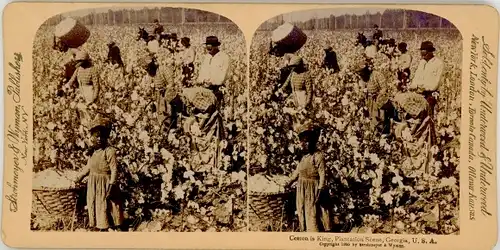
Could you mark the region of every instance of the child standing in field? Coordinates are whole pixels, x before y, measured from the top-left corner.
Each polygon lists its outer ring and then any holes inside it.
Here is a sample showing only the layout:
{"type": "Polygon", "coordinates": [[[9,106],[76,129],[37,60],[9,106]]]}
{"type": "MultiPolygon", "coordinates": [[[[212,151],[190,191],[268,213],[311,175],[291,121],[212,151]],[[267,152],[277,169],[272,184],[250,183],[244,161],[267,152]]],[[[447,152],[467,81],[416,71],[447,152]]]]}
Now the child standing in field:
{"type": "Polygon", "coordinates": [[[118,188],[116,187],[117,171],[116,150],[108,144],[108,140],[111,129],[111,125],[110,120],[97,116],[92,125],[90,130],[91,134],[91,141],[94,151],[86,166],[79,175],[75,178],[75,182],[80,182],[86,175],[90,175],[87,182],[87,205],[89,220],[89,226],[99,231],[104,231],[108,229],[119,229],[123,220],[123,213],[121,205],[118,198],[118,188]]]}
{"type": "Polygon", "coordinates": [[[324,154],[317,149],[317,144],[319,137],[319,130],[313,126],[312,121],[307,121],[296,127],[302,147],[305,152],[297,167],[286,186],[291,186],[297,179],[296,194],[296,204],[298,217],[299,221],[300,231],[315,232],[325,231],[327,232],[331,230],[330,219],[330,211],[322,204],[325,204],[325,188],[326,184],[325,177],[325,169],[324,154]]]}

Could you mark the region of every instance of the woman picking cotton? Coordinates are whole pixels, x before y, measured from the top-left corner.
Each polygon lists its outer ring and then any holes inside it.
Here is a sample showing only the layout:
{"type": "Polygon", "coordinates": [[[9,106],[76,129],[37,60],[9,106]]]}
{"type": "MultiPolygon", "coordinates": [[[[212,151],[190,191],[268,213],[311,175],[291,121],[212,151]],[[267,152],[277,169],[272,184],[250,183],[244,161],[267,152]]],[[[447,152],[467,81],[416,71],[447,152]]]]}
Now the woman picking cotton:
{"type": "Polygon", "coordinates": [[[99,76],[92,62],[88,53],[84,51],[77,51],[75,56],[75,60],[77,64],[76,70],[73,75],[69,82],[70,85],[77,83],[80,93],[83,97],[87,106],[97,102],[98,97],[100,88],[100,81],[99,76]]]}
{"type": "Polygon", "coordinates": [[[90,130],[91,136],[91,145],[94,151],[92,155],[88,161],[86,166],[75,179],[75,182],[80,182],[85,176],[89,175],[87,183],[87,205],[89,220],[89,226],[99,231],[104,231],[110,229],[119,229],[123,220],[123,212],[121,203],[118,194],[119,192],[116,186],[117,172],[116,150],[108,144],[108,140],[111,130],[111,123],[108,119],[97,116],[93,122],[90,130]]]}
{"type": "Polygon", "coordinates": [[[92,62],[88,53],[84,51],[77,51],[75,57],[76,65],[76,69],[68,83],[69,86],[78,86],[79,97],[83,99],[83,101],[79,103],[78,108],[80,113],[80,117],[83,125],[88,127],[91,121],[91,117],[95,117],[98,107],[98,100],[100,89],[100,78],[92,62]]]}
{"type": "Polygon", "coordinates": [[[291,72],[283,85],[278,92],[285,93],[287,88],[291,85],[292,93],[292,100],[295,106],[298,110],[297,111],[305,113],[307,118],[309,117],[309,113],[312,107],[313,93],[313,89],[312,80],[310,77],[309,72],[301,56],[292,55],[289,61],[289,67],[291,67],[291,72]]]}
{"type": "Polygon", "coordinates": [[[330,211],[324,206],[327,196],[325,187],[326,182],[325,177],[325,166],[323,153],[318,150],[317,145],[320,133],[319,129],[309,120],[296,126],[295,125],[304,153],[297,167],[286,186],[289,187],[297,180],[296,191],[296,205],[300,228],[301,231],[313,232],[326,231],[330,231],[330,211]]]}

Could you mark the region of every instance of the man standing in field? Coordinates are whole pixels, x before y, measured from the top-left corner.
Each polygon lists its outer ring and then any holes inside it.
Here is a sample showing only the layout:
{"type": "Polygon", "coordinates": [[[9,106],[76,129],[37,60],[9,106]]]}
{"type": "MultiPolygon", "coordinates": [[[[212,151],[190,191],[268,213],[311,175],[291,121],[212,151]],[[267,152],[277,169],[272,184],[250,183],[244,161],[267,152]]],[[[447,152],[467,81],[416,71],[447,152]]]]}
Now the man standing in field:
{"type": "Polygon", "coordinates": [[[219,46],[221,44],[216,36],[208,36],[205,43],[207,52],[208,52],[204,57],[201,64],[198,76],[198,82],[203,86],[209,89],[213,92],[216,97],[217,101],[217,106],[218,108],[222,107],[224,99],[223,92],[224,94],[224,85],[230,71],[230,59],[228,55],[224,52],[220,51],[219,46]]]}
{"type": "MultiPolygon", "coordinates": [[[[444,66],[442,60],[434,56],[435,49],[432,42],[428,41],[423,41],[420,48],[422,58],[415,73],[409,88],[411,90],[415,93],[422,95],[427,103],[427,107],[419,114],[420,122],[413,130],[412,134],[414,138],[419,138],[423,135],[425,131],[429,131],[429,136],[426,140],[429,144],[431,146],[435,145],[436,141],[434,118],[434,111],[437,101],[439,85],[443,71],[444,66]]],[[[425,168],[426,172],[430,171],[428,167],[428,161],[425,168]]],[[[413,107],[407,105],[410,112],[413,107]]],[[[422,105],[419,105],[414,107],[416,108],[422,105]]]]}
{"type": "Polygon", "coordinates": [[[423,95],[427,101],[429,105],[429,110],[428,115],[432,117],[434,113],[434,108],[436,104],[436,98],[438,95],[438,89],[441,78],[443,71],[444,65],[442,60],[434,56],[435,49],[432,42],[428,41],[424,41],[421,45],[421,55],[422,59],[420,61],[417,69],[410,85],[409,89],[423,95]]]}

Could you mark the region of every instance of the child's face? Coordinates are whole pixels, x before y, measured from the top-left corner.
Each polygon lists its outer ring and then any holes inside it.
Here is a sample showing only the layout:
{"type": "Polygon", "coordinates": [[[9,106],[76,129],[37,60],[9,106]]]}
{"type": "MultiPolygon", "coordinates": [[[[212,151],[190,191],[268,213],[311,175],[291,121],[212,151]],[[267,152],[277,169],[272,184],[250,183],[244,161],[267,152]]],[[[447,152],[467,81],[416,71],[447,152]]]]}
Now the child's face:
{"type": "Polygon", "coordinates": [[[90,138],[92,146],[97,147],[101,146],[103,141],[102,142],[101,131],[99,130],[93,130],[91,133],[91,138],[90,138]]]}
{"type": "Polygon", "coordinates": [[[300,139],[300,142],[302,149],[307,151],[309,148],[309,141],[307,136],[302,135],[299,139],[300,139]]]}

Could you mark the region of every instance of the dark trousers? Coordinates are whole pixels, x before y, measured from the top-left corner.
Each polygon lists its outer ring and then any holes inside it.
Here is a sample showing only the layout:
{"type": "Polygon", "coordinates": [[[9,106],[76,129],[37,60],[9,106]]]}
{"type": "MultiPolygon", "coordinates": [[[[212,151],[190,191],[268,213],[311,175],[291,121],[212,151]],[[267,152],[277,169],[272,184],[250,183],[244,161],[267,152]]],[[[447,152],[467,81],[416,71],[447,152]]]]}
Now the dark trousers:
{"type": "Polygon", "coordinates": [[[391,119],[395,120],[396,121],[400,121],[398,112],[397,110],[391,101],[388,101],[388,102],[381,107],[381,108],[384,112],[382,134],[390,134],[391,130],[391,119]]]}

